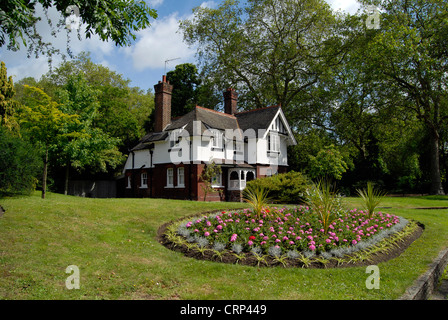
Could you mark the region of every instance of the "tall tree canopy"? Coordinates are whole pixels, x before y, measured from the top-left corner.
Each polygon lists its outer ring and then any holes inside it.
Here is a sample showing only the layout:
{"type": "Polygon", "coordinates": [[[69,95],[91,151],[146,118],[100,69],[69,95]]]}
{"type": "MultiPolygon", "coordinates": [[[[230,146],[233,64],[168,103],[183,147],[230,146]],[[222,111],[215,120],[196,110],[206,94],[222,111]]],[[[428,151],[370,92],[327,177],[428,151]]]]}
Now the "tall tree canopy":
{"type": "Polygon", "coordinates": [[[232,0],[226,0],[216,9],[200,7],[194,9],[194,18],[180,22],[185,41],[198,46],[198,53],[203,73],[214,80],[222,88],[233,87],[238,90],[240,106],[247,108],[257,108],[280,103],[288,114],[291,107],[299,103],[304,104],[310,99],[310,91],[317,90],[319,80],[327,74],[328,67],[338,63],[341,51],[341,39],[334,31],[340,21],[325,1],[321,0],[250,0],[244,3],[232,0]]]}
{"type": "Polygon", "coordinates": [[[79,121],[77,115],[71,115],[61,112],[60,105],[56,102],[43,91],[38,88],[25,85],[26,99],[25,105],[21,107],[19,116],[22,128],[26,129],[30,134],[35,142],[41,144],[44,149],[42,184],[42,198],[45,198],[46,194],[47,177],[49,160],[49,149],[56,144],[61,137],[71,135],[73,132],[67,132],[66,128],[79,121]]]}
{"type": "Polygon", "coordinates": [[[373,81],[381,85],[381,89],[374,92],[381,100],[389,102],[387,106],[393,108],[400,107],[412,114],[423,124],[426,129],[429,140],[429,171],[431,183],[430,194],[444,194],[440,169],[440,142],[441,130],[448,125],[448,94],[446,84],[448,80],[448,52],[447,48],[448,22],[448,3],[443,0],[384,0],[380,1],[362,0],[365,5],[377,5],[382,9],[380,29],[371,30],[371,39],[365,47],[365,61],[369,66],[373,81]]]}

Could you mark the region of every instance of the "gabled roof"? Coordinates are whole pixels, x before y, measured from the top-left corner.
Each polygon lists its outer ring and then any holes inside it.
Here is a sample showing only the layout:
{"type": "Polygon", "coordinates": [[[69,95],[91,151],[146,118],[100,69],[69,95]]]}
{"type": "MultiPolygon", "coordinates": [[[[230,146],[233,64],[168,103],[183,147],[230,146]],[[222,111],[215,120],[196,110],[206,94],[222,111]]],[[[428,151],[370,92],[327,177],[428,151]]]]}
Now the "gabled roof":
{"type": "Polygon", "coordinates": [[[243,112],[238,113],[235,115],[238,120],[239,127],[244,131],[249,129],[253,129],[257,131],[260,129],[267,129],[276,115],[281,106],[277,105],[243,112]]]}
{"type": "MultiPolygon", "coordinates": [[[[235,130],[240,129],[244,132],[249,129],[253,129],[257,135],[259,129],[267,130],[281,108],[278,104],[275,106],[267,107],[238,113],[233,115],[197,106],[191,111],[185,115],[175,119],[161,132],[153,132],[149,133],[143,137],[137,146],[132,149],[132,151],[144,149],[148,148],[151,143],[158,141],[162,141],[167,139],[170,131],[181,129],[186,130],[190,136],[202,135],[206,129],[214,129],[223,130],[230,129],[235,130]],[[199,132],[194,132],[194,129],[198,130],[198,128],[194,128],[194,121],[200,122],[199,132]]],[[[294,137],[292,137],[293,143],[295,142],[294,137]]]]}

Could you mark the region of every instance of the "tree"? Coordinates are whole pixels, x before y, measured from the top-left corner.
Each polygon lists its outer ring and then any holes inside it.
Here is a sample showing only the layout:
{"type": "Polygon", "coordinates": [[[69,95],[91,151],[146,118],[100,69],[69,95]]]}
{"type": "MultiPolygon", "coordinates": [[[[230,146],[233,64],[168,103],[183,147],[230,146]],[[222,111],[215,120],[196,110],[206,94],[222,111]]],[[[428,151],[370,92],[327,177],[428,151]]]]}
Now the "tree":
{"type": "MultiPolygon", "coordinates": [[[[155,10],[148,7],[144,1],[124,0],[108,0],[93,2],[81,0],[74,1],[62,0],[51,1],[47,0],[28,1],[8,0],[3,0],[0,4],[0,47],[6,45],[9,50],[19,50],[20,42],[27,47],[30,55],[33,51],[36,55],[43,53],[49,56],[58,52],[51,43],[45,43],[41,35],[37,32],[36,23],[42,19],[36,15],[37,3],[43,8],[54,37],[64,28],[69,35],[70,29],[66,27],[66,18],[73,13],[85,26],[85,38],[90,38],[92,34],[97,34],[102,41],[112,40],[118,46],[128,46],[136,37],[134,33],[150,26],[150,18],[158,18],[155,10]],[[49,8],[55,8],[61,15],[55,29],[55,23],[48,18],[48,12],[49,8]]],[[[80,33],[78,28],[78,36],[80,39],[80,33]]]]}
{"type": "Polygon", "coordinates": [[[0,196],[3,195],[19,193],[28,193],[34,190],[37,180],[36,178],[41,168],[40,164],[41,162],[31,143],[25,140],[4,127],[0,126],[0,196]]]}
{"type": "Polygon", "coordinates": [[[64,193],[67,194],[68,188],[69,175],[70,165],[80,170],[88,168],[93,172],[106,172],[109,165],[113,169],[122,162],[123,156],[119,151],[117,146],[120,141],[118,138],[114,138],[95,125],[98,115],[99,104],[98,99],[99,91],[89,87],[82,73],[70,77],[63,89],[58,91],[61,103],[60,109],[67,114],[77,116],[78,121],[66,125],[62,131],[68,134],[62,135],[56,143],[58,150],[58,158],[66,168],[64,193]]]}
{"type": "Polygon", "coordinates": [[[365,5],[378,5],[382,11],[380,28],[376,30],[368,30],[372,38],[364,48],[365,60],[372,72],[373,81],[381,84],[382,90],[375,93],[389,103],[387,107],[394,108],[398,105],[414,115],[426,128],[429,139],[429,173],[431,184],[429,192],[433,194],[444,194],[440,169],[440,142],[441,130],[448,124],[448,94],[446,86],[448,78],[447,49],[448,21],[447,17],[448,3],[443,0],[433,0],[429,1],[417,0],[380,1],[364,0],[360,2],[365,5]]]}
{"type": "Polygon", "coordinates": [[[317,0],[252,0],[243,5],[236,1],[226,0],[216,9],[200,7],[194,9],[194,18],[182,21],[180,26],[184,33],[184,39],[188,44],[197,46],[203,74],[221,88],[232,87],[239,91],[239,105],[246,109],[263,107],[273,104],[281,104],[290,121],[297,113],[296,108],[305,105],[312,98],[311,92],[317,90],[320,79],[326,75],[330,67],[338,63],[341,56],[343,42],[335,30],[343,25],[325,1],[317,0]]]}
{"type": "Polygon", "coordinates": [[[130,80],[102,65],[93,63],[88,53],[81,52],[75,59],[62,63],[47,74],[39,81],[39,86],[45,89],[48,94],[57,98],[56,92],[67,84],[73,76],[81,74],[85,80],[86,85],[95,90],[98,105],[94,121],[96,126],[112,137],[120,139],[119,150],[125,154],[145,133],[144,127],[147,120],[151,114],[154,108],[154,97],[152,93],[148,91],[146,92],[137,87],[130,87],[130,80]]]}
{"type": "Polygon", "coordinates": [[[26,100],[25,105],[21,108],[19,116],[22,128],[26,129],[30,134],[36,143],[40,143],[44,149],[42,184],[42,198],[44,199],[46,195],[47,174],[49,159],[49,151],[50,147],[54,146],[61,137],[70,135],[70,132],[63,132],[64,127],[74,123],[78,122],[78,115],[68,115],[60,110],[60,105],[54,101],[44,92],[38,88],[25,85],[26,100]]]}
{"type": "Polygon", "coordinates": [[[334,145],[330,145],[319,151],[316,156],[309,155],[309,176],[314,179],[334,179],[339,180],[342,178],[342,174],[348,169],[348,167],[341,154],[335,147],[334,145]]]}
{"type": "Polygon", "coordinates": [[[7,74],[7,69],[4,62],[2,60],[0,67],[0,126],[5,126],[11,129],[17,126],[13,119],[14,111],[17,105],[13,98],[15,94],[14,86],[12,76],[8,77],[7,74]]]}
{"type": "Polygon", "coordinates": [[[167,72],[167,79],[174,88],[172,93],[171,112],[172,117],[182,116],[192,110],[198,102],[197,100],[198,96],[198,88],[201,84],[201,81],[198,75],[197,67],[193,64],[188,63],[176,65],[175,70],[167,72]]]}

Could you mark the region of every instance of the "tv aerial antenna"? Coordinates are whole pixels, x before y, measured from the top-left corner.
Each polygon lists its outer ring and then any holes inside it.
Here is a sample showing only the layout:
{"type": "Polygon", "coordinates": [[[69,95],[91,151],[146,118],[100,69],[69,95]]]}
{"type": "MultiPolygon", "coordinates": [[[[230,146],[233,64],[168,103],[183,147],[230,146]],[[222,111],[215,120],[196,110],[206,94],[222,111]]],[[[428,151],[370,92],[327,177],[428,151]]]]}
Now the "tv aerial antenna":
{"type": "Polygon", "coordinates": [[[180,57],[176,58],[170,59],[165,60],[165,73],[164,73],[166,76],[166,67],[168,62],[180,59],[180,57]]]}

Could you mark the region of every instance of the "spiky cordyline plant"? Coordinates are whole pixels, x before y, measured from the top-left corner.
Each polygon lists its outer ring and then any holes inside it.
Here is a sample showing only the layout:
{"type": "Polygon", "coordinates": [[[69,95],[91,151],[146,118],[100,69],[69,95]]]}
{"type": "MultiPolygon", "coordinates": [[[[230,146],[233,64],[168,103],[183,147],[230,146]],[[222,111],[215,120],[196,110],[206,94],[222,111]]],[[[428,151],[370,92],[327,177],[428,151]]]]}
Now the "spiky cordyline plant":
{"type": "Polygon", "coordinates": [[[371,181],[370,181],[368,182],[367,183],[367,189],[357,189],[357,194],[361,197],[363,201],[364,207],[368,212],[370,218],[374,215],[376,207],[379,205],[386,193],[379,190],[375,190],[371,181]]]}
{"type": "Polygon", "coordinates": [[[325,233],[327,233],[330,225],[337,217],[340,204],[333,186],[329,182],[322,180],[320,180],[307,190],[307,199],[306,201],[308,205],[313,212],[318,215],[319,219],[321,222],[325,233]]]}
{"type": "Polygon", "coordinates": [[[270,200],[268,196],[269,190],[259,186],[253,187],[249,186],[244,189],[243,194],[243,200],[250,205],[257,218],[260,218],[262,212],[268,205],[270,200]]]}

